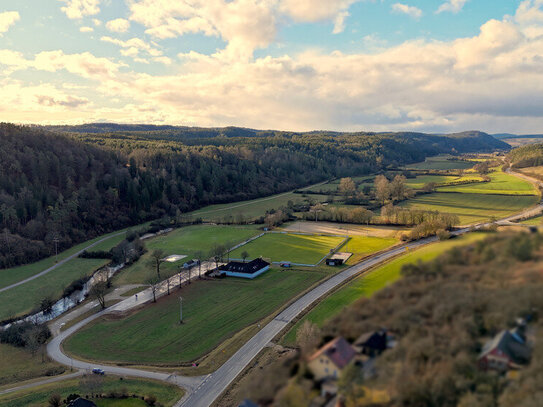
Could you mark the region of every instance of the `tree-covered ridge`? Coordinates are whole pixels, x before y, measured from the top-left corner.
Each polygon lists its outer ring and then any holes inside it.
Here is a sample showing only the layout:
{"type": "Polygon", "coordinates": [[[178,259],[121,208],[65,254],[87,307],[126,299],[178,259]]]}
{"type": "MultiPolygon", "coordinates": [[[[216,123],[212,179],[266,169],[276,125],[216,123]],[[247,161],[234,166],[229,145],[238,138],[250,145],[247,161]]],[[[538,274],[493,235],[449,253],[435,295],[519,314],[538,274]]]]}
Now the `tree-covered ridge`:
{"type": "Polygon", "coordinates": [[[297,188],[335,177],[367,174],[384,168],[423,160],[428,156],[444,153],[488,151],[507,146],[482,132],[448,136],[434,136],[415,133],[398,133],[376,134],[259,132],[255,137],[252,130],[232,128],[220,129],[222,135],[212,136],[217,129],[205,129],[210,137],[195,137],[184,143],[175,131],[183,133],[183,129],[92,134],[66,133],[59,134],[44,129],[0,124],[0,224],[1,230],[0,269],[30,262],[53,254],[57,239],[59,250],[104,233],[165,215],[174,216],[210,204],[246,200],[297,188]],[[223,132],[230,132],[231,136],[225,137],[223,132]]]}
{"type": "Polygon", "coordinates": [[[532,144],[517,148],[513,150],[508,154],[508,158],[514,168],[523,168],[543,165],[543,144],[532,144]]]}

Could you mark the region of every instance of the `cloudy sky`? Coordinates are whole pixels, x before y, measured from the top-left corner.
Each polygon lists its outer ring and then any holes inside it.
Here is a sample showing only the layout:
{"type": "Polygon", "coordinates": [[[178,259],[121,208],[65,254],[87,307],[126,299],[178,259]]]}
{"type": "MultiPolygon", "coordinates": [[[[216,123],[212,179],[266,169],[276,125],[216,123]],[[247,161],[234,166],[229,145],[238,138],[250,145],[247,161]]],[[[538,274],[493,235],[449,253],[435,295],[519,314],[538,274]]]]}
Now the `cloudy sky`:
{"type": "Polygon", "coordinates": [[[237,126],[297,130],[410,130],[440,132],[476,129],[492,132],[543,133],[543,0],[146,0],[0,0],[0,121],[23,123],[75,123],[101,121],[209,126],[237,126]]]}

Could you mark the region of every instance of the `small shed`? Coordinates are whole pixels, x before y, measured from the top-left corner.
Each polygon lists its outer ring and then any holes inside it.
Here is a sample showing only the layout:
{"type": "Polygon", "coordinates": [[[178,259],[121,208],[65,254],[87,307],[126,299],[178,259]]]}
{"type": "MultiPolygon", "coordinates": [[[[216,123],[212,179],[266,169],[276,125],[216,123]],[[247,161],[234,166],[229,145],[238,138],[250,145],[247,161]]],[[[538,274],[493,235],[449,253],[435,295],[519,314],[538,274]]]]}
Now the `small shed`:
{"type": "Polygon", "coordinates": [[[326,259],[326,264],[329,266],[336,266],[343,265],[352,255],[352,253],[339,252],[334,254],[330,257],[326,259]]]}

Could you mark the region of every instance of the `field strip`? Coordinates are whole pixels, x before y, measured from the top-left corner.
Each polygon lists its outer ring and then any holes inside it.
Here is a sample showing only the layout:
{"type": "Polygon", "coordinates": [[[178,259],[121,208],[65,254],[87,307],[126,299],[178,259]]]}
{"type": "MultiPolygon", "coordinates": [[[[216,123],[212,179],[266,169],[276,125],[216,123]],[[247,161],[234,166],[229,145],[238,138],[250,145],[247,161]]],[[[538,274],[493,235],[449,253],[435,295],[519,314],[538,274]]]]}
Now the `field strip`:
{"type": "Polygon", "coordinates": [[[16,287],[26,283],[40,277],[45,275],[52,271],[71,260],[77,257],[85,251],[103,242],[112,238],[126,233],[127,232],[123,231],[108,236],[97,241],[77,252],[71,255],[60,261],[56,264],[32,276],[18,282],[5,287],[0,289],[0,293],[16,287]]]}

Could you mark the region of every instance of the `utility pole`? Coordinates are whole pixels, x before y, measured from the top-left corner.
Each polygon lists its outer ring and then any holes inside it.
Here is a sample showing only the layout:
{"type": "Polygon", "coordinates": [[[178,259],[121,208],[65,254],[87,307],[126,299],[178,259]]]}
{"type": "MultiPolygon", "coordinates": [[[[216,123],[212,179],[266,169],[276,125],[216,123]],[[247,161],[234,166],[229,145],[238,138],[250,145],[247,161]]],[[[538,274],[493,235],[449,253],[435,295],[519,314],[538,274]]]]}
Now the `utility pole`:
{"type": "Polygon", "coordinates": [[[182,297],[179,297],[180,301],[180,324],[184,323],[183,322],[183,301],[182,297]]]}
{"type": "Polygon", "coordinates": [[[53,240],[53,241],[55,244],[55,263],[59,262],[58,261],[58,246],[59,238],[57,237],[56,236],[53,240]]]}

